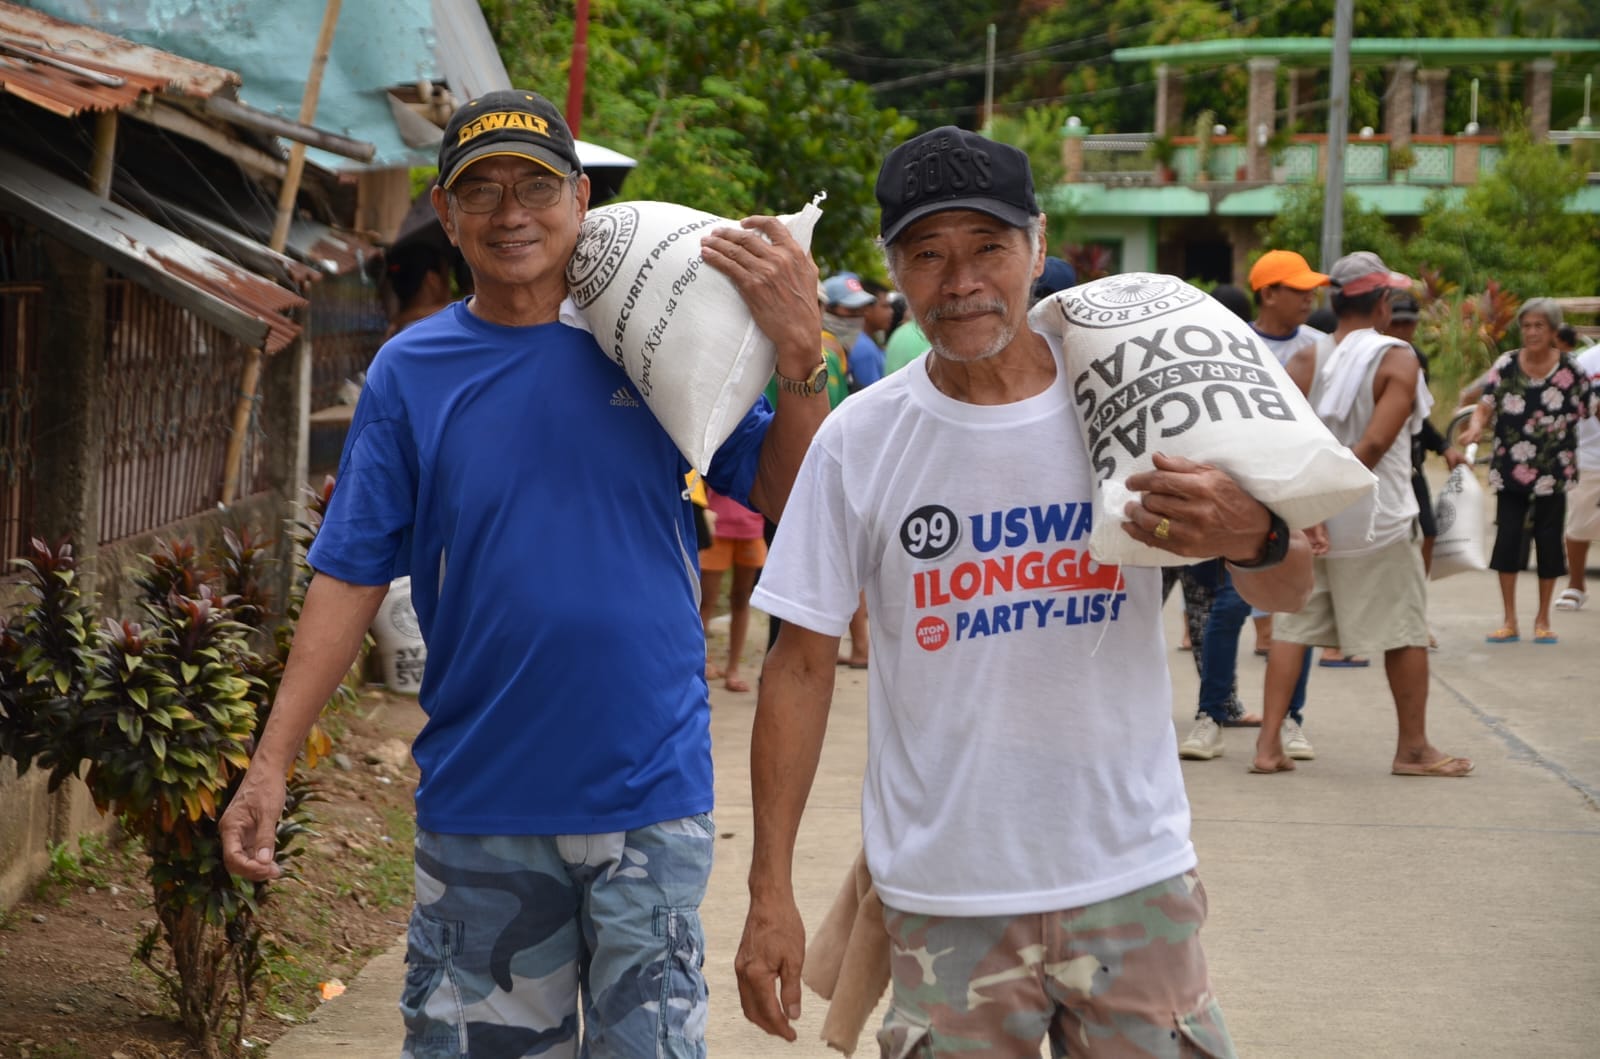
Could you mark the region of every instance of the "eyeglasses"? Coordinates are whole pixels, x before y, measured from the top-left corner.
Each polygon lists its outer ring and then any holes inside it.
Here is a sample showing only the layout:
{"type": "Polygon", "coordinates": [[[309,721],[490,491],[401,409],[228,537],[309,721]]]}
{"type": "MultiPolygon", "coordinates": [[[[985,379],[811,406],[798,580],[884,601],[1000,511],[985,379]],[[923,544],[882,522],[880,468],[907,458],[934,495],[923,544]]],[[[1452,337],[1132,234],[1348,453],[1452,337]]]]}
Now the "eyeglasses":
{"type": "MultiPolygon", "coordinates": [[[[553,175],[537,175],[509,185],[521,206],[530,209],[543,209],[553,206],[560,200],[566,180],[553,175]]],[[[492,212],[500,206],[507,185],[486,181],[476,182],[452,192],[464,213],[483,214],[492,212]]]]}

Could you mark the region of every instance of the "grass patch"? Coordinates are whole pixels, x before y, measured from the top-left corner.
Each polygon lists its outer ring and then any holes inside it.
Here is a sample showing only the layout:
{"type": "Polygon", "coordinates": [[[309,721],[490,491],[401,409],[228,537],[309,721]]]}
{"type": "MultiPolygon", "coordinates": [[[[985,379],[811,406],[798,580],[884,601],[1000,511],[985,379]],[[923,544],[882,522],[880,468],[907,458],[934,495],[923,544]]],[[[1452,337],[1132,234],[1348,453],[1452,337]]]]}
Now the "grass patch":
{"type": "Polygon", "coordinates": [[[75,843],[47,843],[49,866],[45,875],[35,886],[34,897],[59,905],[66,904],[71,892],[88,887],[103,889],[110,885],[109,872],[115,867],[114,862],[122,854],[114,848],[110,839],[104,834],[79,835],[75,843]]]}

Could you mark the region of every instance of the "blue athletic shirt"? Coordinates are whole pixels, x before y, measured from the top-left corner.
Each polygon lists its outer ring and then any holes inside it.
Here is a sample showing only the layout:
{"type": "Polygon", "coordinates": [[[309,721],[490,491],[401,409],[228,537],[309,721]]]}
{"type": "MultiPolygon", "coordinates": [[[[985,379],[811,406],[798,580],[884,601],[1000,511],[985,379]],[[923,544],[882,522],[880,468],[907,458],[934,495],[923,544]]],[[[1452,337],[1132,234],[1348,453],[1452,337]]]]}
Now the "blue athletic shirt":
{"type": "MultiPolygon", "coordinates": [[[[401,332],[379,351],[352,419],[331,504],[308,557],[314,569],[351,584],[380,585],[407,574],[428,655],[419,701],[429,718],[412,748],[422,776],[416,797],[419,826],[432,832],[465,834],[584,834],[627,830],[712,809],[713,783],[695,532],[684,488],[685,462],[621,369],[600,350],[567,301],[558,323],[510,328],[482,321],[459,302],[401,332]]],[[[772,407],[762,398],[716,455],[706,479],[715,490],[746,500],[772,407]]]]}

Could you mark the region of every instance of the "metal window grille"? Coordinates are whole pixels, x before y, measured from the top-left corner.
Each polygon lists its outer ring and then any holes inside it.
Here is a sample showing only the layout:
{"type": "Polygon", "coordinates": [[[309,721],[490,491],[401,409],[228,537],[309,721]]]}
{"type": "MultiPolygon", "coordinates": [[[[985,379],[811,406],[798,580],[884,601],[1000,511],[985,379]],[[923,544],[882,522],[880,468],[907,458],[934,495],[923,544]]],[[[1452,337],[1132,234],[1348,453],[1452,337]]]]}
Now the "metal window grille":
{"type": "MultiPolygon", "coordinates": [[[[220,499],[225,460],[246,350],[237,340],[150,292],[121,278],[107,283],[106,390],[104,403],[100,535],[101,543],[123,539],[213,509],[220,499]]],[[[262,433],[257,414],[251,420],[244,450],[243,495],[263,489],[262,433]]]]}
{"type": "Polygon", "coordinates": [[[375,287],[357,270],[341,276],[325,277],[313,286],[309,296],[313,359],[311,409],[317,410],[340,404],[340,390],[346,380],[355,378],[366,370],[382,342],[389,325],[375,287]]]}
{"type": "Polygon", "coordinates": [[[44,292],[41,286],[23,283],[0,283],[0,546],[5,557],[23,554],[33,521],[35,422],[33,412],[37,389],[38,320],[44,292]]]}

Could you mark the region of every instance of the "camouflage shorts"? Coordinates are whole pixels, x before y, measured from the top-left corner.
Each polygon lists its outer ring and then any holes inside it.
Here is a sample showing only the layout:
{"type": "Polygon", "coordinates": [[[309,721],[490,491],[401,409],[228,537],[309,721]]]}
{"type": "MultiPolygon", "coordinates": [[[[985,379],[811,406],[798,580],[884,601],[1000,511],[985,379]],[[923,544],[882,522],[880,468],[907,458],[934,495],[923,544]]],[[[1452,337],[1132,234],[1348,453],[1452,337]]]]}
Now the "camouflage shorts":
{"type": "Polygon", "coordinates": [[[698,815],[625,832],[570,836],[471,836],[418,832],[415,856],[416,901],[408,933],[406,979],[400,1005],[406,1028],[404,1059],[506,1059],[517,1056],[700,1059],[705,1056],[707,990],[703,976],[704,940],[699,914],[712,863],[713,830],[710,816],[698,815]]]}
{"type": "Polygon", "coordinates": [[[1206,916],[1206,894],[1196,874],[1191,872],[1118,898],[1056,913],[980,918],[950,918],[886,911],[885,920],[892,942],[893,1001],[878,1038],[883,1059],[1013,1059],[1038,1056],[1040,1043],[1048,1037],[1052,1057],[1233,1057],[1236,1053],[1211,990],[1198,932],[1206,916]]]}

